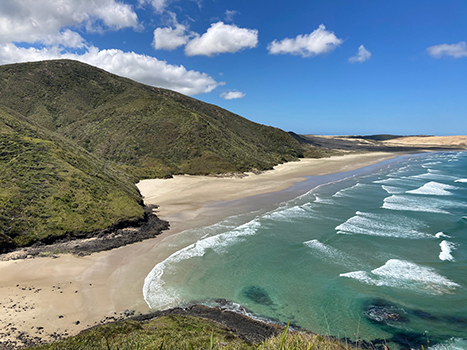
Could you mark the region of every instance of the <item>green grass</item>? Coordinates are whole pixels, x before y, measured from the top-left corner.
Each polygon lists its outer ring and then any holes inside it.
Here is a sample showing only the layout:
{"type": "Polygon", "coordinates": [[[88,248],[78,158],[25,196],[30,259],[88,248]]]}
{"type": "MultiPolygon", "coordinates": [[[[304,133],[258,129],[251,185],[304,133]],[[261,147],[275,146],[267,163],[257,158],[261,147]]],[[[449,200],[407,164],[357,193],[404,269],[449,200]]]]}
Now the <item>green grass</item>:
{"type": "Polygon", "coordinates": [[[171,174],[191,174],[200,175],[270,169],[277,164],[305,157],[327,156],[319,150],[301,144],[290,135],[279,129],[255,123],[214,105],[208,104],[172,91],[143,85],[76,61],[58,60],[0,66],[0,252],[19,246],[30,245],[37,241],[50,242],[54,237],[73,236],[104,229],[122,221],[139,220],[143,215],[140,195],[134,185],[139,179],[161,177],[171,174]]]}
{"type": "Polygon", "coordinates": [[[69,235],[73,236],[104,229],[124,220],[139,220],[144,214],[139,193],[134,184],[137,179],[115,169],[78,147],[40,127],[30,124],[19,115],[4,108],[0,108],[0,251],[8,247],[30,245],[38,241],[46,241],[52,237],[69,235]]]}
{"type": "Polygon", "coordinates": [[[72,350],[117,349],[121,350],[128,349],[171,349],[189,350],[195,349],[256,350],[299,350],[351,350],[351,347],[332,339],[317,335],[298,332],[285,332],[281,335],[275,336],[258,344],[250,344],[240,340],[237,336],[215,322],[200,318],[188,316],[166,316],[153,320],[144,322],[126,321],[95,327],[80,334],[57,342],[30,348],[37,350],[59,350],[63,349],[72,350]]]}
{"type": "Polygon", "coordinates": [[[306,156],[320,156],[311,147],[302,145],[287,133],[279,129],[255,123],[214,105],[208,104],[172,91],[146,86],[82,63],[66,60],[58,60],[0,66],[0,103],[16,111],[35,123],[73,140],[87,150],[100,158],[114,162],[122,169],[140,178],[161,177],[168,174],[206,174],[269,169],[277,164],[306,156]]]}

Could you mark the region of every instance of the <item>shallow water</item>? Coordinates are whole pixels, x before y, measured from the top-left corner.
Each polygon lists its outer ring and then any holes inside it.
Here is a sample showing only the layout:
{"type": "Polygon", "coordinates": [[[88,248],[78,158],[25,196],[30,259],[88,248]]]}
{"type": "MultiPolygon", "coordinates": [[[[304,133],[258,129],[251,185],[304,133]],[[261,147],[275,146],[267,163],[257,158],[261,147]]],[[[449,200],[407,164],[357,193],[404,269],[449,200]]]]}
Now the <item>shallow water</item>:
{"type": "Polygon", "coordinates": [[[195,302],[216,305],[216,299],[228,299],[232,308],[242,305],[253,315],[286,323],[289,319],[294,325],[341,338],[372,340],[384,339],[393,348],[427,347],[438,348],[449,342],[451,349],[467,349],[467,152],[446,152],[406,157],[376,170],[320,186],[274,209],[270,208],[232,217],[209,227],[187,231],[173,238],[173,244],[184,247],[156,266],[146,279],[143,292],[150,308],[159,309],[195,302]]]}

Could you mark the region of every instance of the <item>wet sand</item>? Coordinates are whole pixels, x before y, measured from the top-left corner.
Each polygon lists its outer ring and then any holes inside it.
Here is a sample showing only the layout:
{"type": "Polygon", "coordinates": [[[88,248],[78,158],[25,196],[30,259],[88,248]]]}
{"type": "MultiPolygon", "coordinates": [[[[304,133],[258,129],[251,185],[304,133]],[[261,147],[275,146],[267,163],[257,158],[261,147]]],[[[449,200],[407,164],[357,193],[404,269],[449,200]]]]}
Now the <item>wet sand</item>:
{"type": "Polygon", "coordinates": [[[61,335],[75,335],[81,330],[102,322],[125,316],[125,312],[146,313],[149,309],[143,298],[142,291],[144,280],[153,267],[173,253],[163,242],[168,237],[185,229],[204,226],[216,222],[232,213],[232,208],[223,204],[238,200],[253,201],[254,196],[278,192],[306,180],[306,176],[323,175],[357,169],[402,155],[397,153],[368,153],[320,159],[308,159],[280,165],[273,170],[257,174],[249,174],[245,177],[177,176],[173,179],[144,180],[138,184],[146,204],[156,204],[160,206],[157,213],[161,218],[170,221],[171,229],[152,239],[119,248],[82,257],[64,254],[56,258],[48,257],[0,262],[0,346],[11,340],[21,344],[19,338],[22,333],[25,340],[52,340],[61,335]]]}

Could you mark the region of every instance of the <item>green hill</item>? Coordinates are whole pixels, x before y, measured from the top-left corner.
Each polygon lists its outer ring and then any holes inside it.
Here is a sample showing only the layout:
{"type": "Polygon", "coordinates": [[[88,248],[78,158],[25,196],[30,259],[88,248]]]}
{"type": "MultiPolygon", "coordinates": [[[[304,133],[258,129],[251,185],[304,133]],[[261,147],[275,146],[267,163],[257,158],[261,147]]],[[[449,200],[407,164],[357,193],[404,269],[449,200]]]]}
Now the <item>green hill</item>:
{"type": "Polygon", "coordinates": [[[18,246],[30,245],[38,241],[48,242],[57,237],[76,236],[86,233],[104,229],[123,221],[137,221],[143,218],[144,213],[139,192],[134,185],[136,178],[114,168],[63,138],[28,122],[24,117],[13,111],[0,106],[0,253],[18,246]]]}
{"type": "Polygon", "coordinates": [[[146,218],[139,193],[134,184],[140,179],[185,173],[192,174],[207,174],[269,169],[276,164],[314,154],[311,146],[301,144],[287,133],[279,129],[254,123],[223,109],[169,90],[150,87],[112,74],[92,66],[71,60],[57,60],[0,66],[0,253],[37,242],[48,243],[60,238],[81,236],[117,225],[122,222],[137,221],[146,218]]]}
{"type": "Polygon", "coordinates": [[[268,169],[279,163],[296,159],[310,154],[311,150],[304,147],[287,133],[279,129],[254,123],[219,107],[205,103],[172,91],[148,86],[114,75],[97,68],[78,62],[65,60],[38,62],[0,66],[0,103],[24,115],[27,119],[77,142],[82,147],[99,157],[114,162],[127,171],[141,178],[183,173],[196,174],[221,173],[257,169],[268,169]]]}

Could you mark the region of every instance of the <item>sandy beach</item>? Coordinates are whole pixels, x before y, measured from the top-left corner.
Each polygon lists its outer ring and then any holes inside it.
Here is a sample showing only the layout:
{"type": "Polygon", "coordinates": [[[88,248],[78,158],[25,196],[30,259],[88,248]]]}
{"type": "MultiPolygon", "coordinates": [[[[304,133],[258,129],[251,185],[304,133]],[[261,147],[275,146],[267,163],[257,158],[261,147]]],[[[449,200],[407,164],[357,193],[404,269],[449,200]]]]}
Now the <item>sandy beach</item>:
{"type": "Polygon", "coordinates": [[[357,169],[399,156],[400,153],[382,153],[350,154],[322,159],[305,159],[276,166],[273,170],[256,174],[250,173],[245,176],[220,177],[208,176],[176,176],[172,179],[143,180],[137,185],[143,195],[145,204],[158,204],[157,215],[171,223],[171,229],[155,238],[116,249],[83,257],[63,255],[56,258],[48,257],[0,262],[0,338],[4,342],[18,339],[19,334],[24,333],[26,339],[33,340],[35,336],[45,340],[52,340],[58,335],[73,335],[86,328],[122,316],[126,310],[144,313],[149,311],[142,294],[144,279],[153,267],[172,253],[169,249],[162,249],[162,242],[173,234],[192,227],[201,227],[221,218],[210,215],[210,210],[225,202],[280,191],[306,180],[305,176],[324,175],[357,169]]]}

